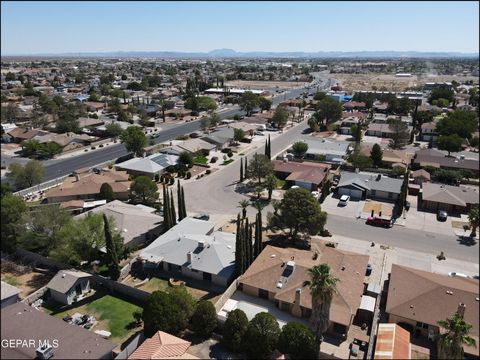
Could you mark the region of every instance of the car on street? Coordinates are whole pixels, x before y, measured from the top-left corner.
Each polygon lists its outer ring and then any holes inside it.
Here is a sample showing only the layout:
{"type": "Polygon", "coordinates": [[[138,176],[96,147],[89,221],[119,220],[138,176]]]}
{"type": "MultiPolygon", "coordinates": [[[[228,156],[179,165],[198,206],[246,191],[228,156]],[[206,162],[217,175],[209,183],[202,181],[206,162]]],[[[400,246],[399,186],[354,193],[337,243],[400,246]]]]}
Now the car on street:
{"type": "Polygon", "coordinates": [[[447,274],[451,277],[458,277],[467,278],[469,277],[465,274],[457,272],[450,272],[447,274]]]}
{"type": "Polygon", "coordinates": [[[443,210],[439,210],[437,214],[437,219],[438,221],[442,221],[442,222],[447,220],[448,215],[447,212],[443,210]]]}
{"type": "Polygon", "coordinates": [[[371,274],[371,273],[373,270],[373,268],[371,264],[368,264],[367,267],[366,272],[366,276],[372,275],[371,274]]]}
{"type": "Polygon", "coordinates": [[[350,199],[350,196],[348,195],[342,195],[340,198],[338,205],[339,206],[346,206],[348,203],[350,199]]]}
{"type": "Polygon", "coordinates": [[[386,219],[378,217],[368,217],[366,224],[375,226],[392,227],[392,222],[390,219],[386,219]]]}

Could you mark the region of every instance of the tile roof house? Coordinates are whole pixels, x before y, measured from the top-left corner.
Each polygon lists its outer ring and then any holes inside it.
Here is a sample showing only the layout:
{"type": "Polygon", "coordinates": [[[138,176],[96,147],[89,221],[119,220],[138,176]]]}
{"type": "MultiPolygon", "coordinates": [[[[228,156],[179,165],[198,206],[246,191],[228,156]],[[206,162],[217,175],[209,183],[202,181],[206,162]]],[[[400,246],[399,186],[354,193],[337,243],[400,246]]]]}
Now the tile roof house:
{"type": "Polygon", "coordinates": [[[239,276],[239,288],[246,294],[266,299],[276,303],[279,309],[286,311],[297,317],[310,317],[312,306],[311,295],[308,287],[303,286],[304,281],[310,279],[306,271],[313,266],[326,262],[330,267],[332,275],[340,279],[337,285],[337,292],[333,298],[330,310],[331,325],[327,331],[341,335],[346,335],[360,305],[364,288],[364,278],[369,256],[357,254],[328,247],[323,247],[316,258],[314,251],[301,250],[290,248],[280,248],[267,245],[243,275],[239,276]]]}
{"type": "Polygon", "coordinates": [[[19,301],[19,295],[22,291],[16,287],[9,284],[3,281],[1,281],[1,307],[2,309],[7,306],[15,303],[19,301]]]}
{"type": "Polygon", "coordinates": [[[162,359],[198,359],[193,355],[189,354],[187,351],[192,343],[162,331],[157,331],[152,337],[147,339],[129,356],[128,360],[139,360],[162,359]]]}
{"type": "Polygon", "coordinates": [[[425,182],[422,185],[421,201],[419,203],[421,208],[429,210],[444,210],[451,213],[466,213],[474,206],[479,204],[479,196],[480,192],[478,187],[455,186],[425,182]]]}
{"type": "Polygon", "coordinates": [[[450,170],[467,170],[476,172],[477,176],[479,173],[479,164],[478,160],[461,158],[461,155],[459,158],[455,157],[449,157],[440,151],[433,149],[421,149],[416,152],[413,161],[412,166],[416,169],[426,166],[431,166],[436,168],[440,168],[450,170]]]}
{"type": "Polygon", "coordinates": [[[115,227],[120,231],[124,241],[124,245],[133,246],[137,246],[154,239],[160,235],[163,229],[163,217],[147,211],[136,205],[127,204],[117,200],[115,200],[103,205],[95,208],[89,211],[75,217],[80,218],[87,216],[91,213],[101,213],[113,218],[115,222],[115,227]]]}
{"type": "MultiPolygon", "coordinates": [[[[478,280],[456,277],[433,273],[393,264],[391,271],[387,298],[386,309],[391,323],[405,323],[411,325],[417,333],[432,339],[439,332],[438,321],[443,320],[459,311],[463,312],[464,320],[473,326],[469,335],[474,338],[478,345],[479,337],[479,284],[478,280]]],[[[479,357],[479,348],[464,347],[465,353],[479,357]]]]}
{"type": "Polygon", "coordinates": [[[274,171],[279,178],[286,180],[294,185],[296,185],[305,188],[310,191],[316,191],[328,177],[330,168],[330,165],[321,163],[309,162],[306,161],[302,162],[274,160],[272,162],[274,171]]]}
{"type": "Polygon", "coordinates": [[[411,359],[411,352],[410,333],[406,330],[396,324],[384,323],[380,323],[377,332],[375,350],[373,360],[400,359],[411,359]]]}
{"type": "Polygon", "coordinates": [[[79,200],[96,199],[100,191],[101,185],[104,183],[108,183],[112,188],[116,199],[121,200],[127,200],[129,195],[129,190],[131,182],[128,180],[129,176],[125,171],[103,171],[99,174],[95,174],[90,172],[67,177],[61,185],[47,191],[45,195],[48,203],[55,203],[64,202],[72,200],[79,200]]]}
{"type": "Polygon", "coordinates": [[[347,155],[350,151],[351,147],[350,142],[344,141],[334,141],[325,139],[321,139],[310,136],[304,136],[297,140],[302,141],[308,145],[308,149],[305,155],[305,159],[314,159],[316,155],[325,155],[325,162],[340,164],[344,162],[347,155]]]}
{"type": "Polygon", "coordinates": [[[124,170],[129,174],[134,175],[141,175],[151,177],[149,178],[154,179],[156,175],[162,174],[168,167],[177,165],[179,157],[175,155],[168,154],[162,153],[154,153],[154,154],[141,158],[136,157],[121,163],[114,165],[118,168],[124,170]]]}
{"type": "Polygon", "coordinates": [[[69,305],[81,299],[84,295],[90,291],[90,280],[92,275],[84,272],[72,270],[59,270],[46,286],[49,290],[52,297],[55,301],[65,305],[69,305]]]}
{"type": "Polygon", "coordinates": [[[364,198],[378,199],[390,201],[395,201],[401,192],[403,181],[404,180],[392,178],[379,174],[367,172],[352,172],[342,171],[340,174],[340,180],[337,186],[338,195],[348,195],[356,199],[366,199],[364,198]]]}
{"type": "Polygon", "coordinates": [[[57,318],[47,314],[23,303],[17,303],[6,307],[1,310],[1,327],[2,341],[7,343],[21,339],[25,341],[29,340],[29,346],[2,346],[0,356],[3,359],[37,359],[42,358],[36,352],[40,345],[47,342],[51,345],[53,355],[52,359],[109,359],[113,358],[112,350],[117,346],[113,343],[104,339],[93,332],[76,325],[69,324],[57,318]]]}
{"type": "Polygon", "coordinates": [[[145,270],[152,269],[162,269],[173,273],[177,272],[188,277],[200,280],[204,280],[220,286],[226,286],[233,278],[235,267],[235,234],[214,231],[214,223],[187,217],[154,241],[139,253],[139,259],[143,261],[145,270]]]}

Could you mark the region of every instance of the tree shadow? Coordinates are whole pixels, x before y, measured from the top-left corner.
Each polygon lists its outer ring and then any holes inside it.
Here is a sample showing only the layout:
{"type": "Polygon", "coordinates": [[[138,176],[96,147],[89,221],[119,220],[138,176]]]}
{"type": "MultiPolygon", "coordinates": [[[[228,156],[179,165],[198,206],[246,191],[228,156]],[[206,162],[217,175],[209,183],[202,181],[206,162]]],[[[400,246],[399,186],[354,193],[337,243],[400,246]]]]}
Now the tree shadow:
{"type": "Polygon", "coordinates": [[[27,286],[34,289],[38,289],[42,287],[48,283],[53,276],[53,274],[34,273],[36,274],[31,277],[26,283],[27,286]]]}
{"type": "Polygon", "coordinates": [[[477,242],[475,238],[470,236],[459,236],[457,237],[457,241],[460,245],[469,246],[473,246],[477,244],[477,242]]]}

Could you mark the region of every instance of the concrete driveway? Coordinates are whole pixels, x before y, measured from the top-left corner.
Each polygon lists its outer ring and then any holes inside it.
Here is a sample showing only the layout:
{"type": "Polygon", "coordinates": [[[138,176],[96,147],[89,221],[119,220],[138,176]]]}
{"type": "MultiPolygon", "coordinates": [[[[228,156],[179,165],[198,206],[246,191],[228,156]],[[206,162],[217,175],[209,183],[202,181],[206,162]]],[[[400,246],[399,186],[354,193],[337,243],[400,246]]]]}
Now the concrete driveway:
{"type": "Polygon", "coordinates": [[[328,214],[332,214],[352,218],[357,218],[363,208],[365,201],[361,200],[350,199],[346,206],[338,206],[339,200],[339,196],[336,194],[329,194],[321,205],[322,210],[327,212],[328,214]]]}

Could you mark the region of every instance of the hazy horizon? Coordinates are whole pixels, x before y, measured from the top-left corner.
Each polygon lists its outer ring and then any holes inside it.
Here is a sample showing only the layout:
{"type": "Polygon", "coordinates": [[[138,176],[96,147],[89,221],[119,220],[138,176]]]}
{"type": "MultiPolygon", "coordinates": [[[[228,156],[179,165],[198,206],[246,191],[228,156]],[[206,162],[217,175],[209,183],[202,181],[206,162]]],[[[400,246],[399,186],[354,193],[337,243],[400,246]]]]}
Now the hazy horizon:
{"type": "Polygon", "coordinates": [[[146,52],[172,52],[203,53],[218,49],[233,49],[238,52],[356,52],[381,51],[479,54],[479,2],[468,1],[431,3],[427,2],[80,2],[29,2],[1,1],[1,50],[3,56],[77,53],[146,52]]]}

